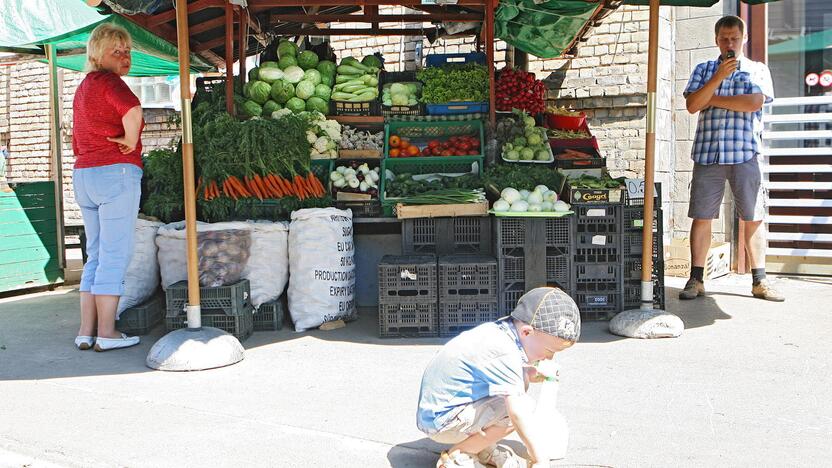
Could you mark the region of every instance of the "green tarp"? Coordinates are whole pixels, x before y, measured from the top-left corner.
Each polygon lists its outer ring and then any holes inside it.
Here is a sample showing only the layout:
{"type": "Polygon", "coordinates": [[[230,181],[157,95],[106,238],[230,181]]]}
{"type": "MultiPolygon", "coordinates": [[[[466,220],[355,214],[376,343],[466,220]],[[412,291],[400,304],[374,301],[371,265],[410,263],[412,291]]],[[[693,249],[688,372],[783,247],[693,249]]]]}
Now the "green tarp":
{"type": "Polygon", "coordinates": [[[778,43],[769,46],[768,55],[776,55],[797,53],[801,53],[805,51],[813,51],[822,50],[828,48],[832,48],[832,28],[826,30],[809,34],[791,39],[778,43]]]}
{"type": "MultiPolygon", "coordinates": [[[[711,7],[720,1],[718,0],[661,0],[660,2],[661,6],[681,6],[704,7],[711,7]]],[[[781,0],[741,0],[742,2],[753,5],[756,4],[771,3],[781,0]]],[[[635,5],[649,5],[650,1],[648,0],[625,0],[624,4],[635,5]]]]}
{"type": "Polygon", "coordinates": [[[573,42],[578,34],[599,7],[598,3],[589,3],[582,0],[552,0],[538,4],[533,0],[502,0],[495,16],[495,36],[520,50],[538,57],[553,58],[562,55],[573,42]]]}
{"type": "MultiPolygon", "coordinates": [[[[58,55],[57,66],[82,72],[87,58],[84,51],[90,32],[101,23],[110,22],[121,25],[129,31],[133,42],[132,65],[129,76],[161,76],[178,74],[178,53],[176,47],[118,15],[101,16],[94,8],[89,7],[79,0],[2,0],[0,4],[0,30],[9,31],[0,37],[0,51],[38,52],[44,44],[53,44],[58,55]]],[[[191,59],[191,70],[195,73],[212,70],[211,66],[192,54],[191,59]]]]}

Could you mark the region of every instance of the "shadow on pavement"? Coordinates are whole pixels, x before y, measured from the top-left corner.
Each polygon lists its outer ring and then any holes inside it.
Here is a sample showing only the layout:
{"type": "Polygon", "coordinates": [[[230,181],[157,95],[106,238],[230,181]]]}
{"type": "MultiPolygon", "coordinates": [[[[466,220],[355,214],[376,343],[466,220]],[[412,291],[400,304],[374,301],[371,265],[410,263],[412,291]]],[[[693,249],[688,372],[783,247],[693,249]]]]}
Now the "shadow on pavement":
{"type": "Polygon", "coordinates": [[[391,448],[387,455],[388,460],[392,468],[422,468],[435,466],[440,453],[449,447],[444,445],[437,443],[426,437],[421,439],[398,444],[391,448]]]}

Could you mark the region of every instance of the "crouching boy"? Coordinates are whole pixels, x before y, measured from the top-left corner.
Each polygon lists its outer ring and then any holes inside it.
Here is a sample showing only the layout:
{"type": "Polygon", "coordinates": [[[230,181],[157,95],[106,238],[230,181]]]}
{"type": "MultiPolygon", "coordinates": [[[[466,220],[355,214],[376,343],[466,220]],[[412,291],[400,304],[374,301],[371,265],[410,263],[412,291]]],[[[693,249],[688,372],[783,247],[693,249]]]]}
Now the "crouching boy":
{"type": "Polygon", "coordinates": [[[533,415],[535,403],[526,393],[529,382],[542,382],[547,377],[537,372],[533,366],[537,361],[550,359],[557,353],[570,347],[578,340],[580,332],[580,313],[574,301],[561,290],[552,288],[536,288],[522,296],[510,317],[483,324],[450,340],[429,363],[422,380],[417,415],[417,427],[437,442],[453,446],[439,457],[437,468],[446,468],[494,466],[498,468],[525,467],[528,463],[516,456],[508,447],[496,445],[498,441],[515,431],[526,446],[532,467],[550,466],[546,447],[552,443],[543,439],[543,428],[533,415]]]}

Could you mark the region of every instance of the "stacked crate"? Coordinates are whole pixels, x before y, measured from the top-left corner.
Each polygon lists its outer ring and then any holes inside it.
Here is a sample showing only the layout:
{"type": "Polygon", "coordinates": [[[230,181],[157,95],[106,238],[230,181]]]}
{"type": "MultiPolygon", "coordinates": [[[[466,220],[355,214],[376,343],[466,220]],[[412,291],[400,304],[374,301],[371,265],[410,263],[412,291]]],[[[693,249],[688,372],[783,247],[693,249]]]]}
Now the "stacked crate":
{"type": "Polygon", "coordinates": [[[499,313],[506,316],[512,312],[519,299],[525,292],[537,287],[548,286],[557,287],[571,294],[574,287],[572,275],[573,229],[573,216],[556,218],[494,217],[494,228],[497,240],[499,313]]]}
{"type": "Polygon", "coordinates": [[[494,257],[478,255],[453,255],[439,257],[438,263],[439,279],[439,336],[453,336],[463,331],[473,328],[482,323],[497,320],[499,312],[497,297],[497,281],[498,273],[497,262],[494,257]]]}
{"type": "MultiPolygon", "coordinates": [[[[244,279],[233,284],[219,287],[200,287],[201,318],[202,326],[219,328],[233,335],[242,341],[248,338],[254,330],[254,310],[250,300],[250,285],[248,280],[244,279]]],[[[170,331],[187,327],[187,320],[185,308],[188,301],[187,281],[182,281],[169,286],[166,292],[166,329],[170,331]]]]}
{"type": "Polygon", "coordinates": [[[437,257],[432,255],[423,255],[384,256],[378,264],[379,314],[379,337],[435,337],[439,335],[437,257]]]}
{"type": "Polygon", "coordinates": [[[122,312],[116,322],[116,329],[122,333],[130,335],[146,335],[161,322],[165,315],[165,295],[159,292],[154,294],[151,298],[139,305],[127,309],[122,312]]]}
{"type": "Polygon", "coordinates": [[[613,204],[576,204],[572,206],[575,213],[574,288],[572,296],[580,309],[583,320],[607,320],[622,309],[622,237],[621,230],[622,206],[613,204]]]}
{"type": "MultiPolygon", "coordinates": [[[[623,210],[622,224],[623,246],[623,274],[622,278],[623,296],[622,311],[641,307],[641,281],[642,267],[644,212],[643,198],[627,198],[623,210]]],[[[656,196],[654,200],[653,239],[652,245],[653,271],[652,275],[654,300],[653,307],[664,310],[665,302],[664,286],[663,243],[663,213],[661,209],[661,184],[656,184],[656,196]]]]}
{"type": "Polygon", "coordinates": [[[254,322],[254,331],[274,331],[281,330],[283,326],[284,318],[288,311],[287,300],[287,295],[283,294],[277,299],[262,304],[255,310],[253,318],[254,322]]]}

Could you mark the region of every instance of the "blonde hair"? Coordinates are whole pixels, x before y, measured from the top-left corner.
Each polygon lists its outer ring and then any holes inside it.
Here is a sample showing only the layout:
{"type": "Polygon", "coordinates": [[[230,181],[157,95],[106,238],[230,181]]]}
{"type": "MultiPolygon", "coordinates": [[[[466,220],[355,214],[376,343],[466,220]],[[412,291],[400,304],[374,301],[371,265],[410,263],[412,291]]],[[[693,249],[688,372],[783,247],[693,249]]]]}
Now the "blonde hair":
{"type": "Polygon", "coordinates": [[[132,47],[132,40],[126,29],[118,25],[110,23],[103,23],[95,28],[92,32],[88,41],[87,48],[87,54],[86,71],[89,72],[101,70],[100,60],[103,56],[105,51],[108,47],[114,47],[121,46],[132,47]]]}

